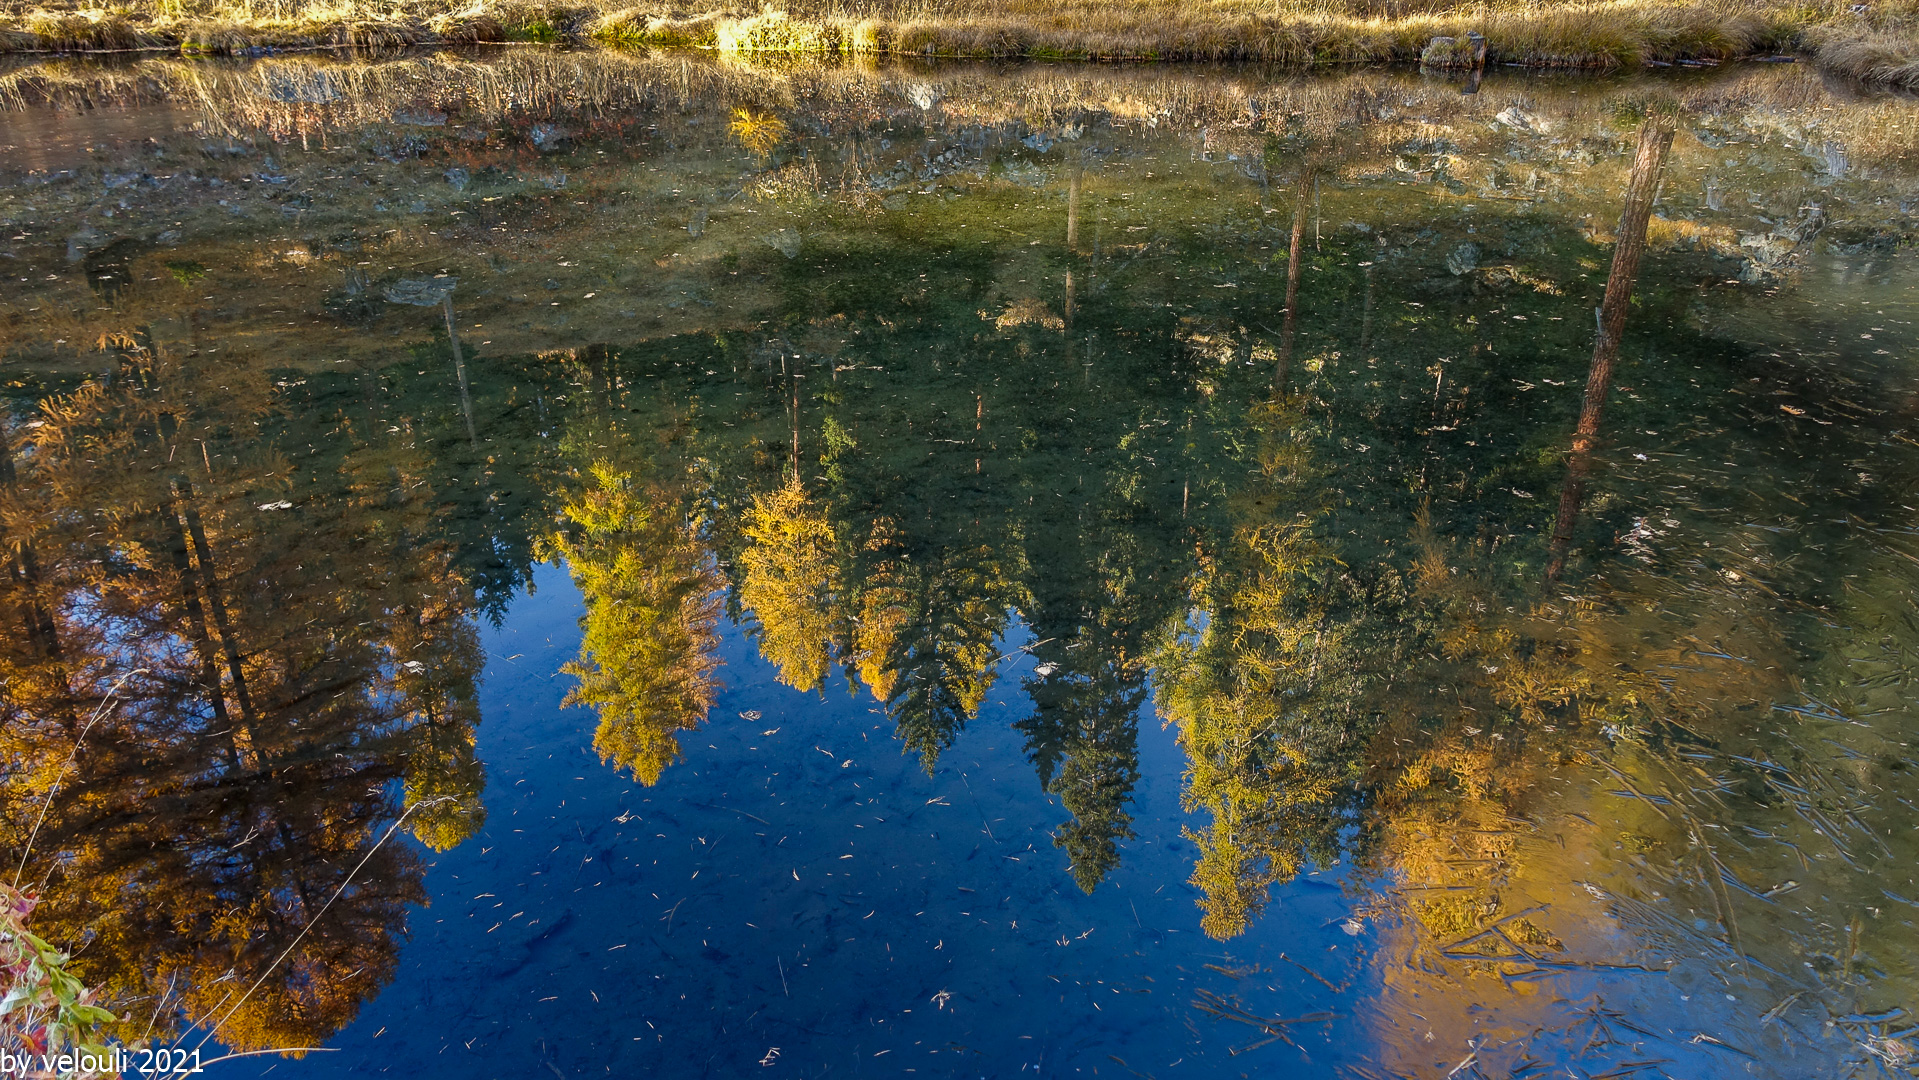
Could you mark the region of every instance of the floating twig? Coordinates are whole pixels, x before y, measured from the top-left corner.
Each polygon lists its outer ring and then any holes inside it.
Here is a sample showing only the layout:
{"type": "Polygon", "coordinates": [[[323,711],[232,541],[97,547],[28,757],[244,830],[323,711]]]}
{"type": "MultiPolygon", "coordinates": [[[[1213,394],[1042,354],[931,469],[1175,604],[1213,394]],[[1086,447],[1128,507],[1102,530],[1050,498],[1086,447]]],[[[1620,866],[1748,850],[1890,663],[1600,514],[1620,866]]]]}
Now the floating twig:
{"type": "Polygon", "coordinates": [[[1305,1052],[1290,1036],[1285,1029],[1287,1025],[1329,1021],[1337,1018],[1337,1014],[1329,1012],[1310,1013],[1297,1017],[1266,1017],[1252,1012],[1212,991],[1201,988],[1192,1004],[1195,1009],[1218,1018],[1231,1020],[1252,1026],[1266,1034],[1268,1038],[1231,1051],[1234,1056],[1265,1046],[1276,1040],[1282,1040],[1305,1052]]]}

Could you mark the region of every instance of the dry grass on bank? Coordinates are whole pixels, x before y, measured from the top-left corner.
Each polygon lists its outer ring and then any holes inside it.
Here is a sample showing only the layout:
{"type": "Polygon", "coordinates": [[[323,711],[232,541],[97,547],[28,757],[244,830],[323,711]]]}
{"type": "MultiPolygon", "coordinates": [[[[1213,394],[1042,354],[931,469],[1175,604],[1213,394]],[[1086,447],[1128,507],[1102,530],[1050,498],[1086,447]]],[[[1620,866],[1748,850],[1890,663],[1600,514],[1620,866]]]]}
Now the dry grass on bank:
{"type": "Polygon", "coordinates": [[[1803,35],[1807,49],[1822,70],[1864,82],[1907,89],[1919,89],[1919,31],[1909,23],[1896,29],[1882,29],[1869,25],[1860,27],[1820,26],[1811,28],[1803,35]]]}
{"type": "Polygon", "coordinates": [[[1861,6],[1841,0],[1486,0],[1465,4],[1433,0],[825,0],[798,0],[782,9],[757,7],[754,0],[659,0],[637,6],[616,0],[143,0],[103,8],[88,0],[0,0],[0,52],[178,49],[190,53],[228,53],[263,47],[390,47],[433,43],[562,42],[696,47],[734,53],[891,54],[1024,59],[1265,61],[1296,65],[1417,61],[1433,37],[1485,34],[1490,64],[1600,69],[1789,52],[1807,53],[1826,70],[1883,84],[1919,85],[1919,0],[1897,0],[1861,6]]]}

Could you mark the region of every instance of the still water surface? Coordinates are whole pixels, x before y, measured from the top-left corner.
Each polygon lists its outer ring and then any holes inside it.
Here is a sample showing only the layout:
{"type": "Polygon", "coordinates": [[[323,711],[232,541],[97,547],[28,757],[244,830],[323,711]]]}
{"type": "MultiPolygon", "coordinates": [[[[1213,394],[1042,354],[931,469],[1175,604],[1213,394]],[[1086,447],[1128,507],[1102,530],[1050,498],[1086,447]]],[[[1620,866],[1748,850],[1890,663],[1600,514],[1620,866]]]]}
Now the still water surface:
{"type": "Polygon", "coordinates": [[[46,803],[27,868],[46,888],[37,923],[131,1019],[122,1038],[324,1052],[221,1064],[234,1074],[472,1076],[1829,1077],[1910,1075],[1918,1055],[1912,685],[1919,657],[1914,225],[1919,133],[1909,101],[1860,95],[1795,66],[1753,66],[1658,80],[1442,79],[1379,70],[1317,80],[1240,70],[750,66],[679,54],[526,52],[24,66],[0,78],[0,352],[7,384],[4,833],[13,859],[46,803]],[[1635,131],[1662,109],[1679,117],[1601,440],[1561,551],[1552,539],[1635,131]]]}

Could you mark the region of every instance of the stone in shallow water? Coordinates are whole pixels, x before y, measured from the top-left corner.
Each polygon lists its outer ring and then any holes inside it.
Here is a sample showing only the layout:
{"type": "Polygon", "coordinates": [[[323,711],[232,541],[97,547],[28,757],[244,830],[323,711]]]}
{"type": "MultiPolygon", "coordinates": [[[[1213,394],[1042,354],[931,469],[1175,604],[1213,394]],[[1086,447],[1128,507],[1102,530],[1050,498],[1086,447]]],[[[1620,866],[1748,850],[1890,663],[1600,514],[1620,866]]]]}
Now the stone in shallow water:
{"type": "Polygon", "coordinates": [[[537,151],[543,154],[555,153],[565,148],[571,137],[569,132],[555,124],[542,122],[534,125],[528,132],[528,141],[537,151]]]}
{"type": "Polygon", "coordinates": [[[1540,118],[1516,105],[1512,105],[1496,114],[1494,119],[1499,123],[1516,130],[1531,134],[1540,134],[1548,131],[1548,125],[1540,118]]]}
{"type": "Polygon", "coordinates": [[[446,277],[428,278],[405,278],[387,288],[385,295],[389,302],[414,306],[432,306],[440,304],[456,287],[458,278],[446,277]]]}
{"type": "Polygon", "coordinates": [[[780,229],[760,236],[761,242],[778,251],[788,259],[796,258],[800,252],[802,237],[798,230],[789,228],[780,229]]]}
{"type": "Polygon", "coordinates": [[[1475,244],[1466,241],[1453,249],[1446,258],[1446,265],[1449,272],[1456,276],[1462,276],[1473,271],[1478,265],[1479,250],[1475,244]]]}
{"type": "Polygon", "coordinates": [[[68,262],[75,263],[80,262],[89,254],[106,246],[112,240],[109,236],[95,228],[90,224],[84,224],[81,228],[68,236],[66,242],[66,257],[68,262]]]}
{"type": "Polygon", "coordinates": [[[940,100],[942,95],[938,89],[928,84],[922,83],[915,83],[907,88],[906,93],[907,98],[922,110],[929,110],[940,100]]]}

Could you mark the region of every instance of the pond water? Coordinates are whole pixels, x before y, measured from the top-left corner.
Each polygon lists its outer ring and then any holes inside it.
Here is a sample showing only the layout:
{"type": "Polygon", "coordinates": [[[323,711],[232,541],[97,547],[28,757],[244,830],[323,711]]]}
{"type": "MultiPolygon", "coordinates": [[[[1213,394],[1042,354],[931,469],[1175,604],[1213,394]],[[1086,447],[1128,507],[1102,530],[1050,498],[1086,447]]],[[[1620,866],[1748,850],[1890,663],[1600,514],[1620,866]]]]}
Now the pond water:
{"type": "Polygon", "coordinates": [[[3,836],[43,895],[34,923],[126,1019],[115,1037],[214,1050],[317,1049],[210,1066],[237,1075],[581,1076],[1846,1077],[1909,1075],[1919,1063],[1914,680],[1919,673],[1919,378],[1914,297],[1919,111],[1783,64],[1607,79],[1153,68],[754,65],[691,55],[537,50],[426,55],[42,63],[0,71],[0,362],[6,366],[3,836]],[[1677,124],[1598,442],[1570,456],[1637,132],[1660,115],[1677,124]]]}

